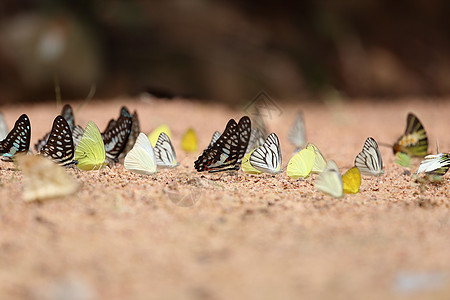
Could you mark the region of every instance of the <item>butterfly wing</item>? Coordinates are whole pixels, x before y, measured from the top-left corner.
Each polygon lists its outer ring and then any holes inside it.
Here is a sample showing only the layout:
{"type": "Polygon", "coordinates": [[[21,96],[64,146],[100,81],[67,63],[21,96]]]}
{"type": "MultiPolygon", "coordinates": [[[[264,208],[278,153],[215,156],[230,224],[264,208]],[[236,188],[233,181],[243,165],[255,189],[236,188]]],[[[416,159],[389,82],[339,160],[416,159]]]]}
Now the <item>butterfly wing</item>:
{"type": "Polygon", "coordinates": [[[42,149],[40,153],[42,155],[48,157],[58,164],[61,165],[66,165],[72,163],[74,155],[74,147],[72,135],[69,124],[63,117],[59,115],[55,119],[47,142],[42,149]]]}
{"type": "Polygon", "coordinates": [[[312,147],[307,147],[294,155],[289,162],[287,166],[287,174],[291,179],[305,178],[309,176],[311,172],[315,162],[315,157],[316,155],[312,147]]]}
{"type": "Polygon", "coordinates": [[[289,140],[292,144],[298,148],[303,148],[306,144],[306,138],[304,122],[303,117],[303,115],[300,111],[297,115],[293,125],[290,130],[288,136],[289,140]]]}
{"type": "Polygon", "coordinates": [[[105,166],[105,161],[106,157],[105,148],[100,132],[97,126],[91,121],[89,121],[84,132],[83,136],[78,145],[75,151],[75,160],[78,162],[77,167],[82,170],[88,171],[90,170],[99,169],[105,166]]]}
{"type": "Polygon", "coordinates": [[[243,172],[250,174],[261,174],[262,172],[256,169],[250,164],[249,159],[251,155],[256,149],[255,149],[251,151],[243,157],[241,165],[243,172]]]}
{"type": "Polygon", "coordinates": [[[306,148],[311,148],[314,150],[315,154],[315,159],[313,167],[311,171],[312,173],[316,174],[320,173],[324,170],[325,170],[327,162],[326,161],[324,157],[320,151],[317,146],[309,142],[306,148]]]}
{"type": "Polygon", "coordinates": [[[176,154],[173,146],[169,137],[162,131],[156,143],[154,150],[156,159],[156,163],[158,167],[163,168],[173,168],[179,165],[176,159],[176,154]]]}
{"type": "Polygon", "coordinates": [[[8,134],[7,124],[6,123],[3,115],[0,111],[0,140],[1,140],[5,139],[8,134]]]}
{"type": "Polygon", "coordinates": [[[249,161],[252,166],[259,171],[271,174],[276,174],[281,172],[281,164],[282,160],[280,146],[278,138],[275,133],[271,133],[268,137],[263,145],[256,149],[250,156],[249,161]]]}
{"type": "Polygon", "coordinates": [[[243,116],[237,125],[234,119],[229,120],[223,133],[213,145],[204,150],[202,154],[194,163],[195,169],[199,172],[205,171],[216,172],[239,169],[240,161],[245,154],[250,139],[251,129],[251,122],[249,116],[243,116]]]}
{"type": "Polygon", "coordinates": [[[191,128],[189,128],[183,136],[182,139],[181,146],[184,151],[189,152],[193,152],[197,151],[198,145],[197,135],[196,135],[195,131],[191,128]]]}
{"type": "Polygon", "coordinates": [[[74,146],[75,150],[76,149],[79,143],[82,138],[84,133],[84,129],[81,126],[77,125],[76,125],[73,130],[72,135],[74,146]]]}
{"type": "Polygon", "coordinates": [[[210,147],[219,139],[221,135],[219,131],[215,131],[211,139],[209,146],[210,147]]]}
{"type": "Polygon", "coordinates": [[[75,126],[75,120],[72,107],[68,104],[67,104],[62,108],[61,115],[67,122],[71,131],[73,131],[73,130],[75,126]]]}
{"type": "Polygon", "coordinates": [[[398,152],[402,152],[411,156],[423,157],[427,154],[428,148],[428,138],[425,130],[422,124],[417,117],[413,113],[409,113],[407,117],[407,126],[404,135],[401,136],[393,146],[394,155],[398,152]]]}
{"type": "Polygon", "coordinates": [[[132,124],[131,131],[129,136],[128,141],[124,150],[123,153],[128,153],[133,147],[140,133],[140,125],[137,113],[135,110],[132,116],[132,124]]]}
{"type": "Polygon", "coordinates": [[[144,133],[140,133],[133,148],[129,151],[125,157],[124,164],[124,168],[135,173],[148,175],[156,173],[157,169],[154,152],[153,148],[148,138],[144,133]]]}
{"type": "Polygon", "coordinates": [[[121,116],[117,121],[114,127],[113,127],[102,134],[102,138],[105,146],[106,152],[107,157],[115,161],[123,151],[128,141],[129,136],[131,132],[132,122],[132,117],[127,117],[121,116]]]}
{"type": "Polygon", "coordinates": [[[261,130],[257,128],[255,128],[251,130],[251,132],[250,139],[248,145],[245,155],[246,155],[250,152],[251,152],[255,149],[263,145],[265,141],[264,135],[263,134],[261,130]]]}
{"type": "Polygon", "coordinates": [[[341,175],[340,175],[338,167],[334,161],[330,160],[327,165],[324,171],[318,175],[314,185],[316,190],[318,190],[330,195],[336,198],[339,198],[343,196],[343,184],[341,175]]]}
{"type": "Polygon", "coordinates": [[[383,169],[383,165],[380,151],[376,142],[373,138],[370,137],[366,139],[365,143],[361,152],[356,156],[354,164],[360,170],[361,174],[369,176],[376,176],[380,175],[384,173],[383,169]]]}
{"type": "Polygon", "coordinates": [[[343,187],[343,192],[347,194],[355,194],[359,192],[359,190],[361,183],[361,175],[359,170],[357,167],[353,167],[347,171],[342,177],[343,187]]]}
{"type": "Polygon", "coordinates": [[[441,176],[445,175],[448,170],[450,166],[450,154],[442,153],[435,155],[431,155],[425,156],[425,159],[421,162],[419,167],[417,171],[415,172],[416,174],[423,173],[431,175],[436,175],[441,176]]]}
{"type": "Polygon", "coordinates": [[[28,117],[26,114],[22,114],[16,122],[14,128],[9,132],[7,136],[4,140],[0,141],[0,154],[9,158],[13,158],[16,153],[28,152],[30,144],[31,134],[31,125],[28,117]]]}

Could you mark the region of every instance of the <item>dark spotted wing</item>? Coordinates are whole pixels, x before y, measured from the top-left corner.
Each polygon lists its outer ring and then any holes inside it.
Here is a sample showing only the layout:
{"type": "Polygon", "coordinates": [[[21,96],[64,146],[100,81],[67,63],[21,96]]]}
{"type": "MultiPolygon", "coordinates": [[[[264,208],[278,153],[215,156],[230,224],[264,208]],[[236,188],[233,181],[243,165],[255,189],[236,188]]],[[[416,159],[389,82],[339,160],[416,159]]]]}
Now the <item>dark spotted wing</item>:
{"type": "Polygon", "coordinates": [[[105,144],[106,156],[111,159],[116,160],[123,151],[125,147],[129,137],[131,131],[132,123],[132,118],[121,116],[117,121],[115,125],[110,129],[106,131],[102,134],[102,138],[105,144]]]}
{"type": "Polygon", "coordinates": [[[29,150],[31,135],[31,125],[28,117],[25,113],[19,117],[15,124],[14,128],[9,132],[7,136],[4,140],[0,142],[0,154],[9,158],[13,158],[16,153],[25,152],[29,150]]]}
{"type": "Polygon", "coordinates": [[[126,106],[122,106],[120,112],[120,114],[119,119],[121,116],[126,117],[132,117],[132,116],[130,112],[126,106]]]}
{"type": "Polygon", "coordinates": [[[72,107],[68,104],[65,104],[63,108],[62,107],[61,115],[67,122],[71,131],[73,131],[73,130],[75,126],[75,120],[72,107]]]}
{"type": "Polygon", "coordinates": [[[240,165],[239,163],[246,151],[250,137],[251,129],[251,121],[247,116],[243,116],[237,125],[234,119],[230,119],[224,131],[217,141],[216,141],[206,149],[204,151],[200,157],[195,161],[194,166],[197,171],[202,172],[202,171],[217,172],[231,170],[238,170],[240,165]]]}
{"type": "Polygon", "coordinates": [[[140,132],[140,125],[137,113],[135,110],[132,116],[132,126],[130,136],[129,136],[127,144],[124,151],[122,152],[125,154],[129,152],[133,147],[140,132]]]}
{"type": "Polygon", "coordinates": [[[60,115],[55,118],[47,143],[44,146],[40,152],[41,155],[48,157],[56,163],[60,165],[66,165],[72,163],[74,155],[75,150],[71,131],[70,126],[64,117],[60,115]]]}

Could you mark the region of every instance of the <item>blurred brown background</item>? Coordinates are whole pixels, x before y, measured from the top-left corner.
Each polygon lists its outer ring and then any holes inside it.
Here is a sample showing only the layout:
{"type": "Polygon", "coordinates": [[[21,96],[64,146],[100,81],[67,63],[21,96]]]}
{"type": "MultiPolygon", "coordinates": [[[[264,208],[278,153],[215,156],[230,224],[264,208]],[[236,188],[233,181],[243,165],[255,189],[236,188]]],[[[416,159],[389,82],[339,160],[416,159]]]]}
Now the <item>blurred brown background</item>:
{"type": "Polygon", "coordinates": [[[296,1],[269,1],[179,0],[175,1],[103,0],[1,0],[0,5],[0,103],[20,101],[42,101],[55,99],[55,85],[60,85],[63,100],[84,99],[92,87],[96,87],[96,98],[108,98],[120,96],[134,96],[144,93],[170,98],[178,96],[235,103],[247,101],[263,89],[279,99],[291,100],[308,99],[320,99],[333,90],[350,97],[369,97],[444,96],[450,92],[450,17],[450,2],[443,0],[414,0],[394,1],[384,0],[296,1]]]}

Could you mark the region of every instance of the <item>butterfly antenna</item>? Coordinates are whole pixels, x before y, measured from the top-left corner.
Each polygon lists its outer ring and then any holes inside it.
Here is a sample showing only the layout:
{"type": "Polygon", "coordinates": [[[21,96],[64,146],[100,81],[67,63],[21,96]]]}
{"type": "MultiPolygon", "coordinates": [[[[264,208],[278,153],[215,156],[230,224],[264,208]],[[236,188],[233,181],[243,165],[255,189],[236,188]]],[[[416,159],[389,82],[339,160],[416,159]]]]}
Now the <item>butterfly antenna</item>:
{"type": "Polygon", "coordinates": [[[394,146],[391,144],[380,142],[378,142],[379,147],[380,146],[392,148],[394,146]]]}
{"type": "Polygon", "coordinates": [[[77,113],[79,113],[93,98],[96,92],[96,84],[92,84],[90,88],[90,90],[87,96],[83,102],[79,107],[77,110],[77,113]]]}
{"type": "Polygon", "coordinates": [[[58,109],[61,107],[62,103],[61,89],[60,85],[59,78],[58,74],[55,74],[54,79],[54,87],[56,103],[57,109],[58,109]]]}

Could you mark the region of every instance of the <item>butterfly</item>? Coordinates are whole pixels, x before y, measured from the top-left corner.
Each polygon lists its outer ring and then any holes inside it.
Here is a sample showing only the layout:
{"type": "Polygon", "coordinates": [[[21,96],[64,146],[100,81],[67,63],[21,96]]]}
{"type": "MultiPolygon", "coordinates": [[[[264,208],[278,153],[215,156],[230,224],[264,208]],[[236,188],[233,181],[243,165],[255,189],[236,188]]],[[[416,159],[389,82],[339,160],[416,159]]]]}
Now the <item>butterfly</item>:
{"type": "Polygon", "coordinates": [[[55,119],[53,123],[52,129],[46,144],[41,148],[40,154],[49,158],[59,165],[65,165],[69,164],[73,162],[74,152],[74,147],[72,135],[68,122],[63,117],[59,115],[55,119]]]}
{"type": "Polygon", "coordinates": [[[78,145],[75,151],[75,157],[74,157],[77,162],[77,167],[81,170],[89,171],[90,170],[99,169],[103,168],[106,164],[105,160],[106,158],[105,147],[99,130],[97,126],[91,121],[89,121],[84,132],[83,136],[78,145]]]}
{"type": "Polygon", "coordinates": [[[303,115],[300,111],[297,115],[293,125],[290,130],[288,135],[289,141],[297,148],[296,152],[297,151],[302,148],[306,145],[306,138],[304,122],[303,117],[303,115]]]}
{"type": "Polygon", "coordinates": [[[172,138],[170,129],[167,125],[163,124],[162,124],[152,131],[148,136],[149,139],[152,145],[155,146],[160,135],[163,131],[170,139],[172,138]]]}
{"type": "Polygon", "coordinates": [[[27,202],[44,200],[68,196],[76,192],[79,186],[72,176],[66,172],[63,168],[57,165],[47,158],[39,155],[26,155],[17,158],[19,168],[22,172],[23,176],[23,200],[27,202]]]}
{"type": "Polygon", "coordinates": [[[255,128],[251,130],[251,132],[250,139],[248,145],[245,155],[264,144],[265,140],[263,132],[260,129],[256,128],[255,128]]]}
{"type": "Polygon", "coordinates": [[[243,157],[241,164],[241,169],[242,167],[243,172],[250,174],[261,174],[262,172],[256,169],[250,164],[249,160],[251,155],[256,149],[254,149],[251,151],[243,157]]]}
{"type": "Polygon", "coordinates": [[[0,111],[0,140],[2,140],[7,137],[8,131],[7,125],[6,123],[3,115],[0,111]]]}
{"type": "Polygon", "coordinates": [[[256,148],[250,156],[249,161],[252,166],[259,171],[271,174],[276,174],[282,172],[281,166],[282,160],[280,145],[278,137],[275,133],[271,133],[267,138],[262,146],[256,148]]]}
{"type": "Polygon", "coordinates": [[[144,133],[140,133],[133,147],[126,155],[124,161],[124,168],[135,173],[148,175],[153,174],[157,172],[157,167],[155,157],[154,150],[148,138],[144,133]]]}
{"type": "MultiPolygon", "coordinates": [[[[73,129],[74,131],[75,124],[75,120],[72,107],[68,104],[67,104],[62,107],[61,114],[60,114],[67,122],[72,133],[73,129]]],[[[48,139],[50,135],[50,133],[46,133],[43,138],[38,140],[38,141],[34,146],[35,150],[39,153],[41,152],[42,148],[47,142],[48,139]]]]}
{"type": "Polygon", "coordinates": [[[182,149],[187,152],[196,152],[198,147],[198,143],[197,136],[195,132],[192,128],[189,128],[183,136],[182,138],[181,145],[182,149]]]}
{"type": "Polygon", "coordinates": [[[240,162],[246,151],[250,139],[251,131],[251,122],[249,116],[245,116],[240,119],[238,125],[234,119],[229,120],[224,131],[218,139],[211,145],[207,147],[194,163],[195,169],[199,172],[205,171],[212,172],[218,172],[232,170],[238,170],[240,166],[240,162]]]}
{"type": "Polygon", "coordinates": [[[397,141],[393,146],[393,151],[395,155],[398,152],[402,152],[411,156],[423,157],[427,154],[428,148],[428,138],[425,130],[423,126],[417,117],[413,114],[409,113],[407,117],[407,126],[404,133],[397,141]]]}
{"type": "Polygon", "coordinates": [[[315,155],[315,159],[311,173],[313,173],[317,174],[322,172],[325,168],[327,163],[324,157],[320,151],[317,146],[311,143],[308,143],[306,148],[308,148],[310,147],[314,149],[315,155]]]}
{"type": "Polygon", "coordinates": [[[323,192],[336,198],[339,198],[343,196],[343,184],[341,175],[338,168],[336,164],[333,160],[327,162],[325,170],[321,173],[320,173],[315,181],[315,189],[323,192]]]}
{"type": "Polygon", "coordinates": [[[344,175],[342,175],[343,188],[343,192],[346,194],[355,194],[359,192],[359,190],[361,183],[361,174],[358,168],[357,167],[353,167],[347,171],[344,175]]]}
{"type": "Polygon", "coordinates": [[[220,138],[221,134],[219,131],[215,131],[211,139],[209,146],[213,146],[214,143],[220,138]]]}
{"type": "Polygon", "coordinates": [[[131,131],[132,123],[132,118],[127,116],[122,116],[116,121],[114,126],[106,130],[101,136],[105,145],[106,155],[109,159],[116,161],[125,148],[131,131]]]}
{"type": "Polygon", "coordinates": [[[80,141],[81,140],[84,133],[84,129],[81,126],[77,125],[76,125],[73,130],[72,135],[74,146],[75,150],[76,149],[80,141]]]}
{"type": "Polygon", "coordinates": [[[138,112],[134,111],[131,117],[132,119],[132,124],[131,131],[129,136],[128,141],[125,148],[123,152],[125,154],[129,152],[133,147],[140,133],[140,125],[137,113],[138,112]]]}
{"type": "Polygon", "coordinates": [[[156,163],[159,168],[173,168],[179,165],[176,159],[176,154],[173,146],[169,137],[163,132],[161,132],[154,148],[155,155],[156,159],[156,163]]]}
{"type": "Polygon", "coordinates": [[[425,174],[432,175],[436,175],[441,176],[445,175],[448,170],[450,166],[450,154],[446,153],[438,153],[440,154],[433,155],[429,155],[425,156],[425,159],[421,162],[419,167],[417,171],[414,173],[418,174],[424,172],[425,174]]]}
{"type": "Polygon", "coordinates": [[[356,167],[360,170],[361,174],[369,176],[378,176],[384,173],[383,168],[382,158],[377,144],[375,140],[371,137],[366,139],[366,140],[362,150],[356,157],[354,163],[356,167]]]}
{"type": "Polygon", "coordinates": [[[311,172],[315,162],[315,156],[316,156],[314,148],[311,146],[306,147],[308,148],[303,149],[295,154],[290,160],[287,166],[287,174],[291,179],[305,178],[309,176],[311,172]]]}
{"type": "Polygon", "coordinates": [[[28,152],[30,144],[31,134],[31,125],[28,117],[26,114],[22,114],[15,123],[14,128],[8,133],[7,137],[0,142],[0,154],[7,158],[12,159],[16,153],[28,152]]]}

